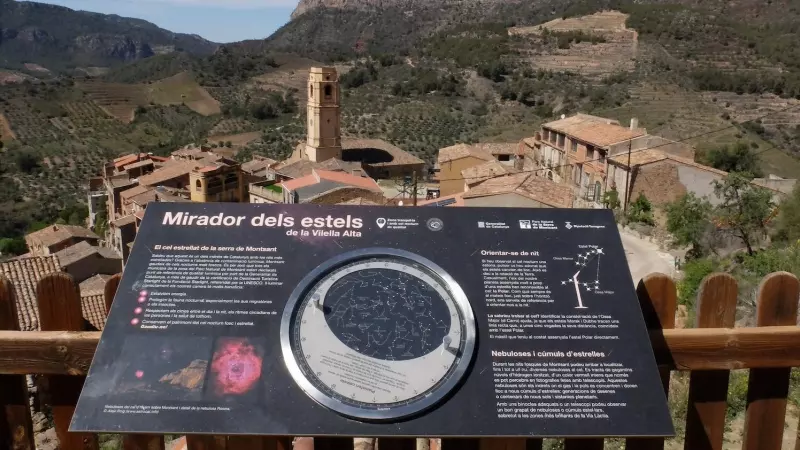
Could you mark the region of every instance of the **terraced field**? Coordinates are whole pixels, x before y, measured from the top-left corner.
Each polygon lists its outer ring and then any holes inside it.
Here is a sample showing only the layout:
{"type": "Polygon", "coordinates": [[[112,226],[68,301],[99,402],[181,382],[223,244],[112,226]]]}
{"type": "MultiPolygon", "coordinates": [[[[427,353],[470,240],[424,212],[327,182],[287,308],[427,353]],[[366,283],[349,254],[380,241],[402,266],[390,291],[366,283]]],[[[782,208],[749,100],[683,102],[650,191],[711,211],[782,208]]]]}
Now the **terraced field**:
{"type": "Polygon", "coordinates": [[[716,102],[737,122],[749,120],[754,120],[766,115],[760,122],[765,127],[770,127],[774,128],[779,126],[792,127],[800,125],[800,100],[791,98],[784,98],[771,94],[758,95],[754,94],[739,94],[727,92],[709,92],[702,95],[706,100],[716,102]]]}
{"type": "Polygon", "coordinates": [[[523,51],[534,68],[546,70],[574,72],[589,76],[602,76],[618,72],[630,71],[634,69],[638,46],[638,35],[635,30],[629,29],[624,25],[629,15],[614,11],[605,11],[593,15],[554,20],[537,26],[527,27],[511,27],[508,33],[513,36],[520,36],[529,43],[523,51]],[[533,45],[533,41],[541,41],[545,29],[554,32],[569,32],[580,31],[591,35],[603,37],[607,42],[595,43],[583,42],[571,45],[569,49],[551,49],[543,52],[536,50],[539,46],[533,45]]]}
{"type": "Polygon", "coordinates": [[[0,114],[4,115],[16,139],[25,141],[30,140],[55,139],[62,137],[65,133],[52,125],[46,115],[29,106],[30,99],[14,98],[9,100],[4,104],[0,105],[0,114]]]}
{"type": "Polygon", "coordinates": [[[147,105],[149,101],[147,89],[144,85],[138,85],[115,83],[106,83],[98,81],[89,81],[78,84],[79,88],[83,90],[91,100],[95,102],[106,112],[124,123],[129,123],[133,121],[136,107],[147,105]]]}
{"type": "Polygon", "coordinates": [[[222,119],[211,129],[210,134],[215,135],[220,135],[233,134],[244,131],[252,130],[255,126],[251,121],[241,118],[232,118],[228,119],[222,119]]]}
{"type": "Polygon", "coordinates": [[[754,117],[745,115],[735,118],[732,114],[726,115],[725,101],[718,98],[714,103],[712,94],[706,97],[683,89],[673,85],[638,85],[631,90],[631,101],[618,108],[594,111],[593,114],[614,118],[627,125],[632,117],[638,118],[640,126],[646,128],[649,133],[659,135],[674,140],[681,140],[693,145],[701,152],[708,149],[741,141],[748,143],[757,151],[761,150],[762,167],[765,172],[787,177],[797,177],[800,172],[800,160],[788,154],[781,148],[769,148],[773,146],[757,134],[748,131],[738,124],[754,117]]]}
{"type": "Polygon", "coordinates": [[[206,116],[220,114],[220,102],[213,97],[192,78],[189,74],[184,72],[152,84],[148,86],[148,94],[151,101],[157,104],[164,105],[173,105],[184,104],[195,112],[206,116]]]}

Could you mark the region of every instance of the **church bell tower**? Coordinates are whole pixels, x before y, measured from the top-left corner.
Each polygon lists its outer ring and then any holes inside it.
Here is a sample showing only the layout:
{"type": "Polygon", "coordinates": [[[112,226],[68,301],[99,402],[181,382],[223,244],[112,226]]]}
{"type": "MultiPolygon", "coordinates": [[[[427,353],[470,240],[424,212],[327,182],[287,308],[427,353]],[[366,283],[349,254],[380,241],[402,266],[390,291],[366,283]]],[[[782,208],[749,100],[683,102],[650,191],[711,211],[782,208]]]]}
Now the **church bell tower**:
{"type": "Polygon", "coordinates": [[[334,67],[325,67],[319,68],[311,67],[308,81],[307,128],[306,156],[310,161],[320,162],[333,158],[342,158],[340,119],[340,90],[337,71],[334,67]]]}

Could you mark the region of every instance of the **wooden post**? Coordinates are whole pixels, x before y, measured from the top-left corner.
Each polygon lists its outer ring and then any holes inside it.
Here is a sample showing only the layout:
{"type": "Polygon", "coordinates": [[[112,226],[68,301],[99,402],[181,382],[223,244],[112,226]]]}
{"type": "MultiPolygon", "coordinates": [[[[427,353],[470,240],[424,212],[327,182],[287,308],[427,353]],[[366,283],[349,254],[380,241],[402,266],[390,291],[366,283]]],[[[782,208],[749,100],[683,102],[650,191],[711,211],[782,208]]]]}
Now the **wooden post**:
{"type": "Polygon", "coordinates": [[[106,313],[107,316],[110,311],[111,307],[121,279],[121,274],[116,274],[106,281],[104,288],[104,298],[106,313]]]}
{"type": "MultiPolygon", "coordinates": [[[[677,292],[675,284],[669,276],[659,273],[653,273],[642,279],[637,286],[637,294],[646,325],[653,340],[660,335],[659,339],[664,340],[663,330],[674,328],[677,303],[677,292]]],[[[625,450],[664,450],[664,438],[631,438],[626,440],[625,450]]],[[[667,368],[660,368],[659,371],[665,396],[668,396],[671,371],[667,368]]]]}
{"type": "Polygon", "coordinates": [[[480,445],[479,450],[529,450],[537,447],[528,447],[527,441],[531,441],[533,445],[537,445],[541,446],[541,439],[511,438],[482,438],[480,441],[480,445]]]}
{"type": "MultiPolygon", "coordinates": [[[[163,435],[133,434],[123,435],[123,450],[163,450],[165,447],[163,435]]],[[[121,278],[121,274],[116,274],[106,281],[104,288],[104,302],[107,316],[112,306],[113,300],[119,285],[121,278]]]]}
{"type": "MultiPolygon", "coordinates": [[[[724,439],[728,387],[730,370],[712,370],[708,371],[691,371],[690,380],[685,442],[684,449],[699,450],[722,450],[724,439]]],[[[738,293],[736,280],[730,275],[718,273],[707,276],[701,284],[696,305],[696,328],[732,328],[735,324],[735,317],[738,293]]]]}
{"type": "Polygon", "coordinates": [[[227,450],[227,443],[226,436],[222,435],[187,435],[186,438],[187,450],[227,450]]]}
{"type": "MultiPolygon", "coordinates": [[[[791,367],[776,368],[751,369],[749,378],[746,417],[742,450],[781,450],[791,367]]],[[[768,326],[795,325],[797,320],[798,302],[800,295],[800,283],[795,276],[787,272],[777,272],[766,276],[759,285],[757,305],[757,327],[768,326]]]]}
{"type": "Polygon", "coordinates": [[[292,450],[292,439],[289,437],[271,437],[249,436],[228,436],[227,445],[231,450],[292,450]]]}
{"type": "MultiPolygon", "coordinates": [[[[25,375],[0,375],[0,447],[16,450],[35,450],[33,430],[28,399],[28,394],[25,375]]],[[[4,276],[0,274],[0,330],[19,330],[18,319],[16,308],[16,299],[11,282],[4,276]]]]}
{"type": "MultiPolygon", "coordinates": [[[[57,272],[45,276],[38,282],[37,293],[40,327],[42,331],[83,331],[83,321],[79,288],[71,276],[65,273],[57,272]]],[[[76,376],[52,375],[46,377],[46,383],[49,387],[49,392],[52,403],[52,411],[55,428],[59,441],[61,450],[96,450],[98,446],[96,435],[85,433],[69,433],[68,429],[85,377],[76,376]]]]}

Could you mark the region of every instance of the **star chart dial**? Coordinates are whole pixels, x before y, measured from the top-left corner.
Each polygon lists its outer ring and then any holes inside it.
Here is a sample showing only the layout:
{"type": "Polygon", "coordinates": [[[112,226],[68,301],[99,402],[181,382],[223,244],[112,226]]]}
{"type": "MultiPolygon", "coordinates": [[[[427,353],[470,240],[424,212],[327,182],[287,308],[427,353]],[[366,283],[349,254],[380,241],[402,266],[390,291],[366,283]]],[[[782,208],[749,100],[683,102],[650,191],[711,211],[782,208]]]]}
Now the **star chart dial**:
{"type": "Polygon", "coordinates": [[[474,319],[467,298],[456,282],[434,263],[412,253],[393,249],[366,249],[342,255],[318,267],[302,281],[290,298],[282,323],[282,345],[287,367],[302,389],[318,402],[340,413],[354,418],[384,420],[413,415],[440,402],[456,385],[468,366],[474,349],[475,330],[474,319]]]}

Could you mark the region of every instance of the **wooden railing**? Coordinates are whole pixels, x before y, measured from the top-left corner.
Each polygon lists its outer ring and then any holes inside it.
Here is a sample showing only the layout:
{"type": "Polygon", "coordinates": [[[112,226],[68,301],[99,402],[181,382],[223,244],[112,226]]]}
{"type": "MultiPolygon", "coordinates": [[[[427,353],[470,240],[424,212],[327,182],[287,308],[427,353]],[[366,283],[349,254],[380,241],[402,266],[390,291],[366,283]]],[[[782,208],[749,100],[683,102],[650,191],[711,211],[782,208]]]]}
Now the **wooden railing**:
{"type": "MultiPolygon", "coordinates": [[[[650,274],[639,283],[637,293],[650,333],[665,392],[669,390],[671,371],[690,371],[688,403],[685,431],[685,450],[722,449],[730,369],[750,369],[742,449],[748,450],[780,450],[783,437],[791,368],[800,365],[800,328],[796,327],[800,283],[794,275],[780,271],[763,278],[757,293],[756,316],[757,328],[734,328],[737,299],[737,281],[728,274],[712,274],[703,281],[697,299],[695,329],[674,329],[677,297],[675,283],[664,274],[650,274]]],[[[41,332],[18,331],[14,292],[7,279],[0,277],[0,446],[17,450],[34,449],[31,413],[24,375],[42,374],[57,435],[63,450],[98,449],[97,435],[68,432],[69,422],[100,336],[100,332],[84,332],[79,289],[70,276],[62,272],[45,276],[38,284],[37,295],[41,332]]],[[[292,446],[292,437],[257,437],[189,435],[186,442],[190,450],[289,450],[292,446]]],[[[441,439],[441,449],[520,450],[542,449],[542,439],[506,438],[460,439],[441,439]]],[[[325,450],[353,449],[353,437],[301,439],[295,445],[304,449],[325,450]]],[[[165,448],[163,436],[124,435],[123,446],[126,450],[156,450],[165,448]]],[[[416,448],[415,438],[378,438],[378,450],[403,450],[416,448]]],[[[664,438],[629,438],[625,442],[626,449],[651,450],[664,448],[664,438]]],[[[603,449],[604,439],[565,439],[565,450],[603,449]]],[[[105,288],[105,300],[108,309],[119,283],[119,275],[109,280],[105,288]]]]}

